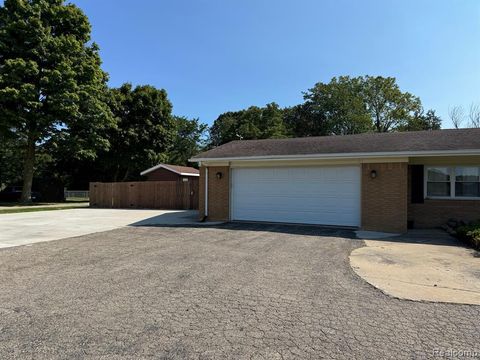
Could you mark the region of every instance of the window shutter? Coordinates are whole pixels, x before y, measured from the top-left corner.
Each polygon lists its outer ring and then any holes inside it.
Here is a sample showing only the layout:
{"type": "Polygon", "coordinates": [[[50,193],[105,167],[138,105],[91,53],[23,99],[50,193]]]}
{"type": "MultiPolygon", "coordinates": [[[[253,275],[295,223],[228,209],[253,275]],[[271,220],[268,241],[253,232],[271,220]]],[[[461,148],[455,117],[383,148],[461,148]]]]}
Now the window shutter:
{"type": "Polygon", "coordinates": [[[424,165],[412,165],[411,168],[411,203],[424,203],[424,165]]]}

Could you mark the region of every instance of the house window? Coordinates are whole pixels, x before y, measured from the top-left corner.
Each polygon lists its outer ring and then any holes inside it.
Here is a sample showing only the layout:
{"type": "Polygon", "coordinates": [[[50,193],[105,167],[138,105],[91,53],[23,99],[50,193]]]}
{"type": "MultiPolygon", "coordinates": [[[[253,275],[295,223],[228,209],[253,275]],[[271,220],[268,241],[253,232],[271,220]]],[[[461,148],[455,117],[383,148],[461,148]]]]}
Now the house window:
{"type": "Polygon", "coordinates": [[[455,170],[455,197],[480,197],[480,167],[457,167],[455,170]]]}
{"type": "Polygon", "coordinates": [[[466,166],[459,167],[426,167],[426,196],[433,198],[480,198],[480,167],[466,166]]]}
{"type": "Polygon", "coordinates": [[[427,196],[432,197],[451,197],[451,183],[450,168],[446,167],[432,167],[427,169],[427,196]]]}

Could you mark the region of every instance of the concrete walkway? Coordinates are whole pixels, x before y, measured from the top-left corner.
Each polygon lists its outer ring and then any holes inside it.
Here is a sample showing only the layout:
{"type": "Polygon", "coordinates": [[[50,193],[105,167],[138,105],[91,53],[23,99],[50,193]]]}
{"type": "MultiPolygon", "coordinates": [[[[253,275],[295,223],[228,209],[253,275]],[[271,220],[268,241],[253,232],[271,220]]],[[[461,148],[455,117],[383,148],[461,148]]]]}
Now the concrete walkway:
{"type": "Polygon", "coordinates": [[[457,241],[442,231],[430,230],[426,231],[411,231],[407,235],[378,240],[365,240],[366,246],[353,251],[350,256],[350,263],[355,272],[369,283],[390,295],[403,299],[472,304],[480,305],[480,254],[473,249],[465,248],[457,241]]]}
{"type": "Polygon", "coordinates": [[[111,230],[125,226],[170,225],[197,224],[197,211],[153,210],[107,209],[82,208],[53,211],[45,211],[25,213],[0,214],[0,248],[23,245],[84,235],[92,233],[111,230]]]}

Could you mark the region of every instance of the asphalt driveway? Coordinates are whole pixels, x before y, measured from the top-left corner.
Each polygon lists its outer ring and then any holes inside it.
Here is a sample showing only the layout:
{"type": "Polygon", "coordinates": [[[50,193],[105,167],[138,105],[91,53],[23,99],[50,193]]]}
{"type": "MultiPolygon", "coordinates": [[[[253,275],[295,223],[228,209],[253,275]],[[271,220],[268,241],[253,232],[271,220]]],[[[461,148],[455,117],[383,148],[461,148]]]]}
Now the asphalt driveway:
{"type": "Polygon", "coordinates": [[[236,359],[264,358],[393,359],[432,358],[453,353],[480,353],[480,306],[405,301],[390,297],[360,279],[350,268],[348,258],[351,250],[364,245],[349,232],[306,227],[231,224],[214,227],[131,227],[58,241],[39,243],[31,246],[0,249],[0,358],[71,359],[213,358],[236,359]]]}

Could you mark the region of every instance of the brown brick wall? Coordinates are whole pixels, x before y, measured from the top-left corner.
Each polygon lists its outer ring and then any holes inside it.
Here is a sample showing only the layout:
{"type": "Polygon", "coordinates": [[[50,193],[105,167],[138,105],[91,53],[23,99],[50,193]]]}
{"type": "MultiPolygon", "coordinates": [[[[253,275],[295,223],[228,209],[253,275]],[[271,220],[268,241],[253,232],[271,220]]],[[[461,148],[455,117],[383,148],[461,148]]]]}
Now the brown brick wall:
{"type": "Polygon", "coordinates": [[[467,222],[480,219],[480,200],[464,200],[450,199],[446,200],[442,199],[425,199],[423,204],[411,204],[411,173],[409,168],[408,183],[408,220],[413,221],[414,228],[431,228],[438,227],[444,224],[450,219],[462,220],[467,222]]]}
{"type": "MultiPolygon", "coordinates": [[[[229,166],[216,166],[214,167],[208,167],[208,220],[223,221],[229,220],[229,193],[230,195],[229,186],[230,182],[229,175],[229,166]],[[220,171],[222,174],[222,178],[218,179],[215,175],[220,171]]],[[[205,167],[200,167],[199,202],[199,212],[200,218],[203,218],[205,206],[204,199],[205,201],[205,167]]]]}
{"type": "Polygon", "coordinates": [[[407,232],[407,215],[408,167],[407,163],[372,163],[372,164],[362,164],[362,229],[367,230],[399,233],[407,232]],[[372,179],[370,175],[372,170],[376,170],[377,174],[376,178],[372,179]]]}

